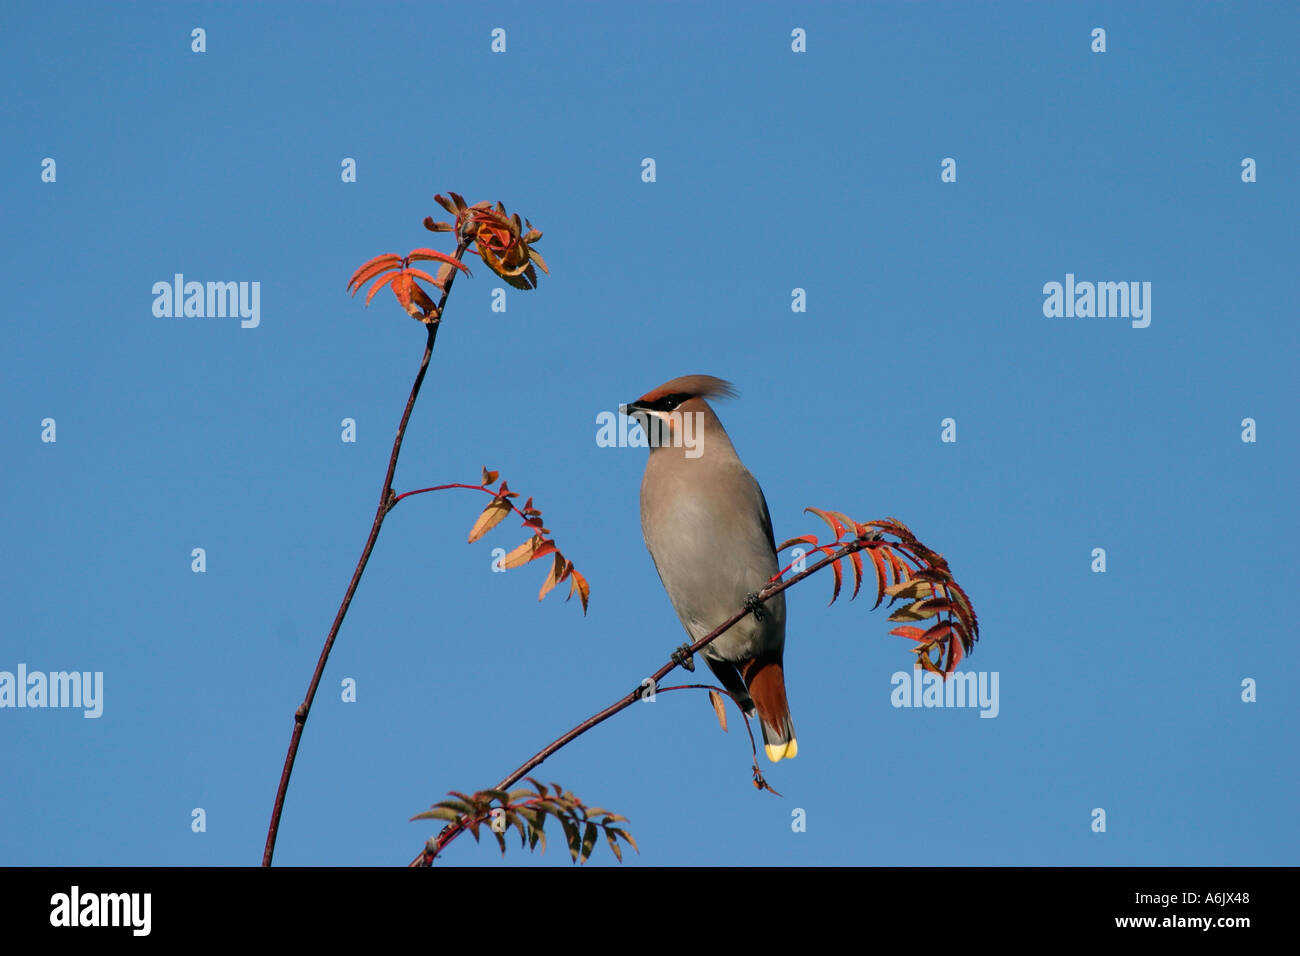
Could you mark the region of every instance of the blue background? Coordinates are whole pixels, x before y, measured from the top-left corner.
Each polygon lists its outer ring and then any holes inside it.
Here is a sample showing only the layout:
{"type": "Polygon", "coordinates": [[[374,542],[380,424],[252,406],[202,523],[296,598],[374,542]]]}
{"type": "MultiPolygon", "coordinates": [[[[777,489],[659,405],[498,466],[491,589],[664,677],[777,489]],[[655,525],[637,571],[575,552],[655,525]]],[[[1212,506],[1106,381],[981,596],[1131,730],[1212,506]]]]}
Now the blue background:
{"type": "MultiPolygon", "coordinates": [[[[1000,674],[1000,711],[893,709],[890,678],[913,658],[869,600],[828,606],[828,573],[791,590],[786,668],[800,757],[764,770],[783,798],[755,791],[744,731],[720,732],[702,692],[667,693],[604,724],[547,762],[539,774],[626,816],[642,851],[630,864],[1296,864],[1296,533],[1296,8],[1294,4],[492,5],[80,5],[7,7],[0,35],[0,208],[5,282],[0,669],[104,671],[104,716],[65,710],[0,710],[0,864],[256,864],[294,713],[369,528],[394,433],[425,339],[386,291],[366,310],[343,289],[354,268],[376,254],[450,242],[420,227],[437,191],[502,202],[546,232],[538,246],[554,274],[494,314],[488,270],[457,282],[397,472],[397,491],[476,478],[487,464],[541,508],[559,546],[591,580],[591,610],[536,596],[545,568],[491,573],[492,549],[523,540],[510,521],[473,546],[464,537],[487,497],[452,491],[406,500],[388,519],[330,662],[299,753],[275,861],[284,864],[404,864],[437,826],[409,819],[449,790],[484,788],[658,667],[683,636],[640,538],[637,498],[645,450],[597,447],[595,417],[681,373],[711,372],[736,382],[742,397],[717,409],[770,504],[778,539],[825,530],[806,505],[903,520],[949,560],[980,614],[984,639],[964,666],[1000,674]],[[1151,281],[1152,323],[1044,317],[1042,286],[1070,272],[1080,280],[1151,281]],[[260,281],[262,322],[153,316],[151,286],[179,272],[196,281],[260,281]],[[942,158],[957,159],[958,182],[940,182],[942,158]],[[207,549],[207,573],[191,573],[192,548],[207,549]],[[345,417],[358,421],[357,444],[339,441],[345,417]],[[44,417],[57,420],[57,444],[39,440],[44,417]],[[207,52],[191,53],[191,28],[206,29],[207,52]],[[508,31],[505,55],[488,49],[496,26],[508,31]],[[1258,703],[1241,702],[1243,679],[1258,680],[1258,703]],[[1095,26],[1107,29],[1107,53],[1090,52],[1095,26]],[[1245,156],[1258,162],[1258,183],[1240,181],[1245,156]],[[1107,573],[1089,571],[1095,547],[1107,549],[1107,573]],[[792,28],[807,30],[807,53],[791,52],[792,28]],[[57,182],[40,181],[42,158],[57,160],[57,182]],[[340,181],[343,158],[357,160],[357,183],[340,181]],[[357,680],[358,702],[340,702],[345,677],[357,680]],[[807,290],[807,313],[791,312],[793,288],[807,290]],[[1258,422],[1258,443],[1241,442],[1245,417],[1258,422]],[[957,420],[957,443],[939,441],[946,417],[957,420]],[[642,158],[655,158],[657,182],[641,182],[642,158]]],[[[444,864],[502,865],[497,848],[458,840],[444,864]]],[[[545,856],[511,848],[506,864],[570,865],[557,829],[545,856]]]]}

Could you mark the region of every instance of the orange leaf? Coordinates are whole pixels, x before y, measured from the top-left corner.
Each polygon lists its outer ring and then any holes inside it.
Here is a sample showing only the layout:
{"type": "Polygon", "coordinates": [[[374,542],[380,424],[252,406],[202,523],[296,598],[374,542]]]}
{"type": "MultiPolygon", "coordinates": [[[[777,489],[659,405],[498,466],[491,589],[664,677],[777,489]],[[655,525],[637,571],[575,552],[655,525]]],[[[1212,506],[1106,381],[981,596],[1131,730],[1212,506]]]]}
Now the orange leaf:
{"type": "Polygon", "coordinates": [[[356,270],[348,283],[347,288],[351,290],[354,284],[357,288],[351,292],[354,295],[366,281],[383,271],[394,267],[400,264],[401,258],[395,254],[385,254],[369,260],[356,270]]]}
{"type": "Polygon", "coordinates": [[[891,602],[900,598],[914,599],[931,597],[934,593],[935,583],[920,579],[910,579],[901,583],[889,586],[886,590],[886,594],[891,598],[891,602]]]}
{"type": "Polygon", "coordinates": [[[455,273],[455,269],[447,265],[441,265],[439,269],[437,276],[433,281],[435,286],[445,290],[447,283],[455,273]]]}
{"type": "MultiPolygon", "coordinates": [[[[918,660],[924,669],[934,673],[942,673],[941,669],[930,656],[929,652],[933,645],[926,645],[917,649],[920,653],[918,655],[918,660]]],[[[942,653],[940,648],[940,654],[942,653]]]]}
{"type": "Polygon", "coordinates": [[[509,502],[504,499],[497,497],[492,500],[478,517],[469,534],[468,542],[472,543],[478,540],[485,534],[502,521],[512,510],[509,502]]]}
{"type": "Polygon", "coordinates": [[[536,552],[544,539],[539,535],[534,535],[507,554],[502,561],[502,566],[507,569],[513,569],[529,562],[536,556],[536,552]]]}
{"type": "Polygon", "coordinates": [[[564,558],[557,550],[554,554],[554,558],[552,567],[539,592],[539,601],[541,601],[556,585],[562,578],[566,563],[564,558]]]}
{"type": "Polygon", "coordinates": [[[571,569],[571,588],[569,596],[566,600],[571,599],[576,590],[580,598],[585,615],[587,611],[589,593],[590,589],[586,579],[575,569],[571,569]]]}
{"type": "Polygon", "coordinates": [[[715,691],[711,690],[709,692],[710,699],[722,730],[727,731],[727,722],[724,698],[715,691]]]}
{"type": "Polygon", "coordinates": [[[952,624],[945,622],[932,626],[926,633],[925,637],[937,644],[945,638],[948,638],[948,662],[945,668],[945,675],[952,673],[962,658],[961,641],[955,638],[956,633],[952,624]]]}
{"type": "Polygon", "coordinates": [[[927,612],[927,616],[932,616],[942,612],[954,613],[955,608],[951,601],[941,598],[934,597],[916,601],[916,609],[927,612]]]}
{"type": "Polygon", "coordinates": [[[422,270],[411,268],[404,270],[407,275],[425,280],[431,283],[436,283],[435,278],[422,270]]]}
{"type": "Polygon", "coordinates": [[[831,564],[834,576],[833,594],[828,606],[834,603],[840,592],[842,585],[842,576],[841,561],[838,559],[831,564]]]}
{"type": "Polygon", "coordinates": [[[417,288],[407,270],[401,270],[392,282],[391,288],[403,309],[413,315],[419,311],[412,303],[412,293],[417,288]]]}
{"type": "Polygon", "coordinates": [[[777,547],[776,552],[780,552],[785,550],[793,545],[798,543],[817,544],[817,539],[815,535],[809,534],[789,539],[777,547]]]}
{"type": "Polygon", "coordinates": [[[890,634],[918,641],[924,641],[926,632],[921,628],[913,626],[901,626],[889,631],[890,634]]]}
{"type": "Polygon", "coordinates": [[[497,471],[490,471],[484,466],[482,469],[482,479],[481,484],[485,487],[490,485],[496,481],[499,474],[497,471]]]}
{"type": "Polygon", "coordinates": [[[403,273],[395,271],[387,274],[374,283],[366,299],[365,305],[368,306],[375,295],[379,290],[403,273]]]}
{"type": "Polygon", "coordinates": [[[454,267],[469,274],[469,269],[460,261],[449,255],[426,248],[420,248],[411,251],[407,257],[407,261],[438,261],[454,267]]]}

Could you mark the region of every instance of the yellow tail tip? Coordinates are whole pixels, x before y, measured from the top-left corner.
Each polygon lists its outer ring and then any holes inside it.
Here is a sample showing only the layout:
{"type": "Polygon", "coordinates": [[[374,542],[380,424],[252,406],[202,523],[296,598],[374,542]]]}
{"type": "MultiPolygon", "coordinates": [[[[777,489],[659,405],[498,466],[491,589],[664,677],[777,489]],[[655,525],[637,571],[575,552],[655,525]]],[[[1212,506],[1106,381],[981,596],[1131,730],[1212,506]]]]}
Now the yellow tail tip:
{"type": "Polygon", "coordinates": [[[765,744],[765,750],[769,760],[774,763],[786,758],[792,759],[796,757],[798,752],[797,742],[793,737],[789,741],[783,744],[765,744]]]}

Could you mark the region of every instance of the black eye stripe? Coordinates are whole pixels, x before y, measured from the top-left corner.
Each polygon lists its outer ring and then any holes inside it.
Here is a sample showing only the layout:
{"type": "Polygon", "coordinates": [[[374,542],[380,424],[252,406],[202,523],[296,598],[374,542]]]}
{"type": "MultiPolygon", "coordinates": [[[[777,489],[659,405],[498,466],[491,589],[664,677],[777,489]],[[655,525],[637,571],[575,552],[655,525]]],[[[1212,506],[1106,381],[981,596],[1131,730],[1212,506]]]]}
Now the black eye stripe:
{"type": "Polygon", "coordinates": [[[651,402],[642,403],[642,407],[650,410],[661,411],[671,411],[679,405],[693,397],[692,393],[675,393],[651,402]]]}

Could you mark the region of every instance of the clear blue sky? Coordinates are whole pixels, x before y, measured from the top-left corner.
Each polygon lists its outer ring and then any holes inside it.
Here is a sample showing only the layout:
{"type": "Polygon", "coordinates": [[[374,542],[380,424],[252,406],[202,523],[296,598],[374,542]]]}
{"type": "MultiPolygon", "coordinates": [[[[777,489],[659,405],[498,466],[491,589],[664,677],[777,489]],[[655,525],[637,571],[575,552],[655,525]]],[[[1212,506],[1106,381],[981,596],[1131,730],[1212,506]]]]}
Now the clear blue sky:
{"type": "MultiPolygon", "coordinates": [[[[891,707],[891,674],[910,666],[910,646],[869,602],[827,604],[828,574],[790,591],[786,670],[800,756],[767,770],[782,799],[753,790],[744,731],[720,732],[703,693],[666,694],[607,723],[545,764],[540,774],[627,816],[642,851],[633,864],[1296,864],[1296,508],[1297,10],[1293,4],[997,4],[492,5],[84,4],[7,7],[0,35],[0,219],[5,251],[0,669],[103,671],[103,716],[68,710],[0,709],[0,864],[252,864],[258,861],[291,721],[372,519],[391,440],[423,346],[423,332],[384,292],[367,311],[343,290],[350,272],[373,255],[449,243],[420,227],[438,191],[503,202],[538,225],[552,276],[493,314],[488,270],[457,283],[397,474],[397,490],[475,479],[487,464],[536,501],[562,549],[591,580],[591,611],[536,596],[544,568],[491,573],[492,550],[523,539],[508,523],[474,546],[464,536],[486,499],[461,491],[414,497],[391,514],[346,622],[304,738],[278,848],[279,864],[404,864],[436,827],[407,819],[450,790],[484,788],[657,667],[684,637],[641,541],[637,499],[645,451],[596,445],[596,416],[676,375],[705,371],[735,381],[742,397],[717,408],[742,457],[765,489],[779,539],[823,528],[805,505],[902,520],[947,557],[980,612],[984,639],[965,666],[999,676],[999,713],[891,707]],[[155,317],[151,287],[179,273],[194,281],[260,281],[260,320],[155,317]],[[1044,316],[1044,284],[1078,280],[1151,282],[1151,322],[1044,316]],[[358,442],[339,441],[343,418],[357,420],[358,442]],[[507,52],[490,52],[492,28],[506,29],[507,52]],[[191,572],[191,549],[206,549],[207,572],[191,572]],[[191,53],[192,28],[206,29],[206,53],[191,53]],[[793,28],[807,30],[807,53],[791,52],[793,28]],[[1258,182],[1242,183],[1242,158],[1255,159],[1258,182]],[[807,312],[791,312],[792,289],[806,289],[807,312]],[[956,419],[957,442],[940,442],[943,419],[956,419]],[[1106,29],[1106,53],[1091,52],[1093,27],[1106,29]]],[[[495,845],[460,840],[446,865],[502,865],[495,845]]],[[[570,865],[556,838],[544,857],[512,847],[507,864],[570,865]]]]}

